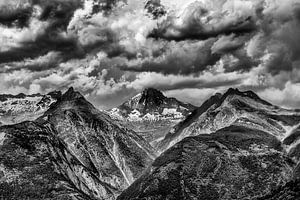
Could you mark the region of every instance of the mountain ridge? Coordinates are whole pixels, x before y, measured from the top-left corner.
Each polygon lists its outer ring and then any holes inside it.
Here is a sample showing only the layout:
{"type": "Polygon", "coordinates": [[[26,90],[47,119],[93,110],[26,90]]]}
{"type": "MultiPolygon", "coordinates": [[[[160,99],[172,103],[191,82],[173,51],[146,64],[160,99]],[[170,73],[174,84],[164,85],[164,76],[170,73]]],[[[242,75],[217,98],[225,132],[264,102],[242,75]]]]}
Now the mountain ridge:
{"type": "Polygon", "coordinates": [[[292,129],[292,127],[298,124],[300,120],[300,113],[296,110],[291,110],[283,109],[268,102],[262,99],[252,91],[248,91],[242,92],[237,89],[229,88],[223,95],[217,94],[212,96],[207,100],[189,116],[171,129],[171,131],[157,144],[157,148],[161,151],[163,151],[182,139],[184,137],[213,132],[221,128],[234,124],[247,126],[247,124],[261,130],[267,131],[275,135],[281,139],[283,139],[288,131],[292,129]]]}
{"type": "Polygon", "coordinates": [[[283,150],[281,143],[277,138],[263,131],[236,126],[231,126],[219,130],[214,133],[188,137],[185,138],[168,149],[157,158],[144,174],[119,196],[117,200],[136,200],[140,199],[151,200],[161,200],[168,199],[173,200],[188,199],[225,200],[242,199],[244,200],[249,199],[253,200],[263,196],[267,193],[271,193],[276,189],[291,182],[288,182],[293,179],[293,171],[295,164],[287,155],[283,150]]]}
{"type": "MultiPolygon", "coordinates": [[[[19,167],[19,175],[15,177],[21,181],[18,184],[15,179],[11,179],[15,185],[13,189],[19,189],[27,182],[34,184],[43,176],[49,185],[42,185],[41,191],[40,195],[52,196],[59,198],[53,193],[45,194],[45,187],[49,187],[54,189],[54,185],[60,186],[57,190],[65,191],[62,199],[74,197],[76,199],[102,199],[113,200],[136,179],[140,176],[143,171],[152,161],[156,156],[154,149],[142,138],[132,131],[111,119],[109,115],[98,110],[79,93],[70,88],[67,92],[65,92],[57,102],[53,103],[47,111],[40,117],[36,120],[31,122],[22,122],[21,124],[1,126],[0,132],[4,134],[1,138],[0,149],[2,149],[2,144],[7,145],[4,147],[9,147],[5,155],[12,155],[7,159],[15,159],[23,157],[16,162],[27,163],[26,168],[19,167]],[[43,157],[47,160],[49,171],[44,168],[50,176],[62,176],[63,180],[44,177],[44,173],[38,171],[31,178],[29,172],[41,168],[42,164],[34,164],[29,161],[31,157],[38,161],[43,157]],[[73,191],[71,196],[64,188],[73,191]],[[22,177],[28,177],[23,180],[22,177]]],[[[16,170],[15,166],[9,167],[6,162],[0,162],[5,167],[0,169],[0,174],[8,177],[12,170],[16,170]]],[[[24,198],[30,197],[30,192],[36,190],[29,185],[22,190],[24,198]]],[[[3,187],[10,187],[10,182],[3,182],[8,185],[3,187]]],[[[6,194],[10,199],[12,194],[6,194]]],[[[5,189],[0,185],[0,190],[5,189]]],[[[41,199],[38,195],[36,199],[41,199]]]]}
{"type": "MultiPolygon", "coordinates": [[[[131,127],[138,125],[114,119],[109,113],[98,110],[71,86],[64,94],[52,93],[58,97],[56,101],[51,103],[46,111],[34,121],[27,121],[12,125],[0,126],[0,198],[17,199],[16,195],[24,199],[29,198],[33,200],[44,198],[59,200],[101,199],[106,200],[136,200],[141,199],[150,200],[202,198],[215,200],[238,199],[282,199],[296,200],[299,196],[295,185],[299,185],[300,142],[299,131],[300,115],[297,110],[287,110],[274,105],[262,99],[252,91],[241,91],[231,88],[223,94],[217,93],[211,97],[179,123],[175,119],[173,124],[165,124],[168,120],[162,121],[162,125],[174,128],[160,130],[165,132],[155,136],[155,141],[151,137],[159,131],[156,125],[160,125],[157,121],[145,120],[139,128],[146,126],[154,132],[134,132],[131,127]],[[5,191],[8,187],[11,192],[5,191]]],[[[171,106],[179,107],[174,98],[167,98],[160,91],[149,89],[126,102],[130,106],[145,112],[157,112],[157,107],[166,108],[169,99],[175,104],[171,106]]]]}

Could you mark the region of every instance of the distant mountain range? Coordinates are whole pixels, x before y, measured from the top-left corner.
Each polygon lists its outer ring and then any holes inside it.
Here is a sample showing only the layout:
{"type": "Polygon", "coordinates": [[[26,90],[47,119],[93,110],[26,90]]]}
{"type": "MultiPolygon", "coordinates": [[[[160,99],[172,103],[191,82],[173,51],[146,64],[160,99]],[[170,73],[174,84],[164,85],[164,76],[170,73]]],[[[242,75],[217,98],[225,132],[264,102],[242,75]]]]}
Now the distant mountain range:
{"type": "Polygon", "coordinates": [[[79,93],[71,88],[63,94],[56,92],[45,95],[1,95],[2,116],[0,120],[7,125],[0,126],[0,199],[38,199],[61,200],[65,199],[110,200],[180,200],[184,199],[227,200],[296,200],[300,199],[300,110],[283,109],[264,100],[251,91],[244,92],[231,88],[223,94],[216,94],[203,103],[199,108],[165,96],[162,92],[151,88],[145,90],[116,108],[106,111],[99,111],[79,93]]]}
{"type": "Polygon", "coordinates": [[[61,96],[61,91],[55,91],[45,95],[39,94],[28,95],[22,94],[15,95],[5,94],[0,94],[0,123],[7,124],[12,124],[20,122],[27,120],[34,120],[45,112],[53,102],[56,102],[61,96]]]}

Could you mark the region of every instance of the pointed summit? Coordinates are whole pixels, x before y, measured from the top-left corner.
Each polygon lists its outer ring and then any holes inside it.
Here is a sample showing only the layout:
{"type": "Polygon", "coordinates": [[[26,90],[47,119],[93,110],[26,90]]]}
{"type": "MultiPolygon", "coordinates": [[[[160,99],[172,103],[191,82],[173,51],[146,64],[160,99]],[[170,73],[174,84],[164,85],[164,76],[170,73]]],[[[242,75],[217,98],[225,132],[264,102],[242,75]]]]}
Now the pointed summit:
{"type": "Polygon", "coordinates": [[[84,98],[82,94],[76,91],[75,91],[73,87],[70,87],[62,96],[62,100],[72,100],[84,98]]]}
{"type": "Polygon", "coordinates": [[[144,95],[156,96],[160,96],[165,97],[161,91],[154,88],[147,88],[141,93],[144,95]]]}
{"type": "Polygon", "coordinates": [[[235,89],[233,88],[229,88],[224,94],[222,98],[222,100],[225,100],[228,96],[237,95],[243,97],[247,97],[264,104],[267,105],[272,106],[272,104],[260,98],[257,94],[250,90],[246,91],[243,92],[236,88],[235,89]]]}
{"type": "Polygon", "coordinates": [[[146,88],[142,93],[142,95],[139,101],[139,104],[143,104],[145,107],[145,109],[147,109],[154,106],[159,106],[163,103],[166,98],[161,91],[157,90],[153,88],[146,88]]]}
{"type": "Polygon", "coordinates": [[[237,94],[241,93],[238,88],[230,88],[224,93],[227,94],[237,94]]]}
{"type": "Polygon", "coordinates": [[[160,91],[156,89],[152,88],[147,88],[145,90],[128,100],[118,107],[107,111],[115,118],[124,118],[132,121],[155,120],[167,119],[168,120],[182,119],[193,111],[196,107],[188,103],[181,102],[175,98],[171,98],[167,97],[160,91]]]}
{"type": "Polygon", "coordinates": [[[51,115],[54,113],[59,113],[65,110],[73,110],[77,112],[84,112],[86,113],[97,112],[97,109],[89,102],[88,102],[80,92],[75,91],[73,87],[71,87],[61,96],[62,97],[55,102],[56,103],[51,104],[50,108],[44,113],[44,117],[50,114],[51,115]]]}

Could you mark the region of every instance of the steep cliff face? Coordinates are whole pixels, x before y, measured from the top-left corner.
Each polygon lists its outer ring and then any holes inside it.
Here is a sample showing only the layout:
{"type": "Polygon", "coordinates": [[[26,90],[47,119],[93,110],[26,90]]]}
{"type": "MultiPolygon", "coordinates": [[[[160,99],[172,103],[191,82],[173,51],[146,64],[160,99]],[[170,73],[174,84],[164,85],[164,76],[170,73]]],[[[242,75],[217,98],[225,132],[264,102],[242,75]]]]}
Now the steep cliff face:
{"type": "Polygon", "coordinates": [[[202,199],[209,200],[256,199],[264,196],[289,182],[293,175],[293,169],[295,165],[282,150],[281,143],[273,136],[263,131],[237,126],[230,126],[209,135],[203,135],[186,138],[169,149],[156,159],[147,172],[118,197],[118,200],[159,200],[202,199]]]}
{"type": "Polygon", "coordinates": [[[190,136],[195,136],[201,134],[211,133],[228,126],[233,125],[248,127],[264,131],[276,136],[279,140],[283,140],[294,127],[300,123],[300,112],[293,110],[289,110],[277,107],[261,99],[254,93],[250,91],[242,92],[236,89],[230,89],[222,95],[218,94],[212,97],[202,104],[203,105],[197,109],[183,121],[174,127],[158,145],[158,150],[159,148],[162,152],[184,138],[190,136]]]}
{"type": "MultiPolygon", "coordinates": [[[[143,171],[152,161],[156,156],[154,151],[150,145],[142,138],[137,135],[132,131],[116,123],[107,115],[99,111],[86,101],[82,95],[70,88],[57,102],[51,105],[48,111],[34,122],[27,122],[17,125],[5,126],[0,129],[3,134],[3,139],[2,144],[7,144],[7,135],[15,135],[16,139],[22,141],[26,134],[29,135],[27,140],[24,144],[44,144],[42,158],[49,160],[49,167],[46,167],[51,175],[58,174],[65,179],[64,181],[50,179],[49,185],[58,185],[60,190],[65,184],[68,189],[75,191],[76,196],[92,199],[114,199],[136,179],[141,175],[143,171]],[[40,142],[42,137],[43,143],[40,142]]],[[[2,166],[3,178],[3,184],[11,185],[7,179],[8,175],[5,170],[7,169],[6,163],[0,161],[2,166]]],[[[19,151],[23,148],[22,144],[16,144],[15,151],[19,151]]],[[[30,160],[30,152],[24,151],[24,156],[30,160]]],[[[27,174],[26,169],[20,169],[20,174],[27,174]]],[[[17,158],[16,161],[21,163],[24,161],[17,158]]],[[[62,191],[63,195],[70,195],[63,191],[62,191]]],[[[23,195],[29,195],[25,191],[23,195]]],[[[58,196],[54,195],[53,200],[58,196]]],[[[35,183],[32,184],[33,190],[35,183]]],[[[13,166],[12,170],[16,170],[13,166]]]]}
{"type": "Polygon", "coordinates": [[[34,120],[41,116],[50,106],[50,105],[58,100],[61,96],[61,92],[55,91],[45,95],[39,94],[27,95],[23,94],[13,95],[4,94],[0,95],[0,122],[3,124],[12,124],[21,122],[27,120],[34,120]]]}
{"type": "Polygon", "coordinates": [[[118,107],[112,109],[107,112],[113,118],[120,121],[128,127],[134,130],[154,146],[155,146],[157,142],[164,138],[165,134],[169,132],[172,127],[191,113],[196,107],[190,104],[181,102],[174,98],[168,98],[160,91],[152,88],[148,88],[141,93],[135,96],[128,100],[118,107]]]}

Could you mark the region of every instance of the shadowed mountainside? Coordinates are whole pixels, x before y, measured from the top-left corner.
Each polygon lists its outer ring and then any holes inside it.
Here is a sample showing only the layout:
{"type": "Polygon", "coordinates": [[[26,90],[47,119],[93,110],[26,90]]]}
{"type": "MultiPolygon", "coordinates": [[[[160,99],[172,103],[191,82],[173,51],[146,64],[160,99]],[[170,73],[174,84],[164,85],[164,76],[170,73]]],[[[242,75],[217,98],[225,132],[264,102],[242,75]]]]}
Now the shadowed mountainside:
{"type": "Polygon", "coordinates": [[[169,149],[156,159],[147,172],[119,196],[117,200],[170,200],[193,199],[217,200],[248,199],[256,199],[269,193],[288,183],[293,178],[293,170],[295,163],[286,155],[281,146],[281,142],[268,133],[239,126],[230,126],[209,135],[202,135],[186,138],[169,149]]]}

